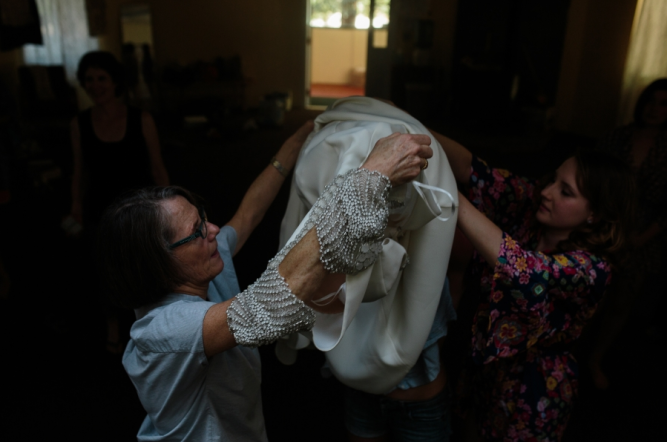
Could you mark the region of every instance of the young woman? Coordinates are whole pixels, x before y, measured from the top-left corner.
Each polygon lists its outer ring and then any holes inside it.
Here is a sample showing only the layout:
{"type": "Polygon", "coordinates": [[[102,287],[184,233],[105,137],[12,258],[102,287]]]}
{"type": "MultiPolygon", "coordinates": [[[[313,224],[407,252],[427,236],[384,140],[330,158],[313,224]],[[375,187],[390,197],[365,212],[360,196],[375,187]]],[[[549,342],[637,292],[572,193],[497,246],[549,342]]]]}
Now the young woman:
{"type": "Polygon", "coordinates": [[[446,152],[458,182],[469,184],[468,198],[459,195],[458,225],[478,252],[482,296],[473,323],[472,363],[469,372],[473,409],[471,418],[486,440],[560,440],[571,412],[573,400],[577,393],[577,363],[570,352],[572,345],[596,309],[610,280],[616,254],[623,248],[634,199],[634,183],[629,169],[623,162],[609,155],[584,153],[567,159],[543,186],[503,170],[491,168],[459,144],[439,134],[434,134],[446,152]]]}

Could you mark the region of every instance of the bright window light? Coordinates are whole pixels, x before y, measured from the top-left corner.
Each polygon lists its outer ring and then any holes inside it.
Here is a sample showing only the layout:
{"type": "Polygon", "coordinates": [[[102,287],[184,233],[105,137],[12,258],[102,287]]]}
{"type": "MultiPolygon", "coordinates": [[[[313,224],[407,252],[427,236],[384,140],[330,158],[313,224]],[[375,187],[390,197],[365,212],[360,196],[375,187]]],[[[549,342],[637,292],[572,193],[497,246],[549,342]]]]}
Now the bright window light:
{"type": "Polygon", "coordinates": [[[361,14],[357,14],[355,18],[355,28],[358,29],[368,29],[370,25],[370,19],[366,16],[361,14]]]}
{"type": "Polygon", "coordinates": [[[387,16],[378,14],[373,20],[373,27],[376,28],[381,28],[388,24],[389,20],[387,16]]]}
{"type": "Polygon", "coordinates": [[[342,23],[342,14],[341,12],[338,12],[331,14],[327,19],[326,23],[327,27],[334,28],[340,28],[342,23]]]}
{"type": "Polygon", "coordinates": [[[326,25],[325,21],[321,18],[315,18],[310,21],[310,26],[313,27],[325,27],[326,25]]]}

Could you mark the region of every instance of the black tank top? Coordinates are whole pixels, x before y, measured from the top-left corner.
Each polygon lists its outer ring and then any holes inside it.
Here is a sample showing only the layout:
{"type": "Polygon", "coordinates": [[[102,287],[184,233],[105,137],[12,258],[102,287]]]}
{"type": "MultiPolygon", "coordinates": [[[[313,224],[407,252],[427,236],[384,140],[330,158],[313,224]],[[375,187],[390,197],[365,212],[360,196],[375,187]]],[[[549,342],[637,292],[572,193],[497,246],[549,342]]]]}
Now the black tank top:
{"type": "Polygon", "coordinates": [[[105,208],[120,195],[130,190],[154,184],[150,169],[150,160],[146,143],[142,130],[142,110],[134,107],[128,107],[127,114],[126,131],[123,139],[116,142],[105,142],[99,139],[95,134],[92,123],[92,108],[78,114],[78,121],[80,133],[82,156],[86,183],[83,203],[84,215],[87,223],[97,224],[105,208]]]}

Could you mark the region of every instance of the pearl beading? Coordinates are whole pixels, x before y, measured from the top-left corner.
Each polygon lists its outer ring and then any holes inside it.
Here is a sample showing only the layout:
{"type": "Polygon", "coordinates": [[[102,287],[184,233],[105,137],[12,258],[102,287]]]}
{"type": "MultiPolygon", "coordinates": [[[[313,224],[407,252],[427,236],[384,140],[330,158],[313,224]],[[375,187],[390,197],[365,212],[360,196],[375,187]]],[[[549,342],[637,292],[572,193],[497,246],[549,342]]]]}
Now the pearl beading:
{"type": "Polygon", "coordinates": [[[228,325],[237,343],[247,347],[256,347],[271,343],[281,336],[293,333],[303,329],[311,329],[315,320],[315,312],[292,293],[283,277],[279,274],[277,268],[268,268],[259,279],[236,298],[229,307],[227,311],[228,325]]]}
{"type": "Polygon", "coordinates": [[[335,273],[355,274],[373,264],[381,252],[389,211],[388,197],[391,186],[388,178],[378,172],[365,169],[356,169],[339,176],[328,186],[315,204],[313,210],[320,247],[321,261],[328,272],[335,273]]]}
{"type": "Polygon", "coordinates": [[[325,269],[331,273],[355,274],[373,264],[381,252],[389,211],[388,197],[391,186],[389,179],[378,172],[365,169],[357,169],[338,176],[325,189],[314,205],[301,232],[281,250],[269,263],[266,270],[258,280],[234,300],[227,310],[228,325],[238,344],[253,347],[270,343],[282,336],[301,330],[311,330],[315,321],[315,312],[292,293],[284,279],[278,272],[278,266],[293,247],[315,226],[320,246],[320,259],[325,269]]]}

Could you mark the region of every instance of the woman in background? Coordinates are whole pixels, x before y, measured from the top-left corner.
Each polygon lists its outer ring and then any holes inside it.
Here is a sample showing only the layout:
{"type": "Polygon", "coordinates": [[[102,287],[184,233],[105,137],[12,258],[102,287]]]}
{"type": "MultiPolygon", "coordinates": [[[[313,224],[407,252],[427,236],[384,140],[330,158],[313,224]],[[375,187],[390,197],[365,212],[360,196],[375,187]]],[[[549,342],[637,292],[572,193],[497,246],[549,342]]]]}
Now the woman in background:
{"type": "Polygon", "coordinates": [[[614,130],[602,144],[601,149],[618,157],[630,165],[636,178],[638,190],[637,218],[631,237],[632,250],[622,270],[615,278],[602,315],[596,343],[589,362],[595,384],[599,389],[606,389],[610,383],[602,368],[603,357],[626,322],[631,311],[642,317],[639,321],[650,335],[657,333],[654,312],[658,311],[660,285],[658,276],[664,267],[667,238],[665,231],[667,224],[667,121],[667,77],[654,81],[643,91],[636,103],[633,123],[614,130]],[[642,302],[635,301],[642,298],[642,302]]]}
{"type": "MultiPolygon", "coordinates": [[[[70,122],[74,164],[72,184],[72,199],[71,216],[84,227],[91,242],[104,210],[116,197],[129,190],[155,184],[163,186],[169,185],[169,178],[162,159],[156,126],[150,114],[137,108],[127,106],[122,99],[125,89],[124,68],[110,52],[96,51],[85,54],[79,62],[77,78],[94,104],[70,122]]],[[[107,351],[120,355],[122,349],[118,319],[122,312],[107,307],[107,351]]]]}

